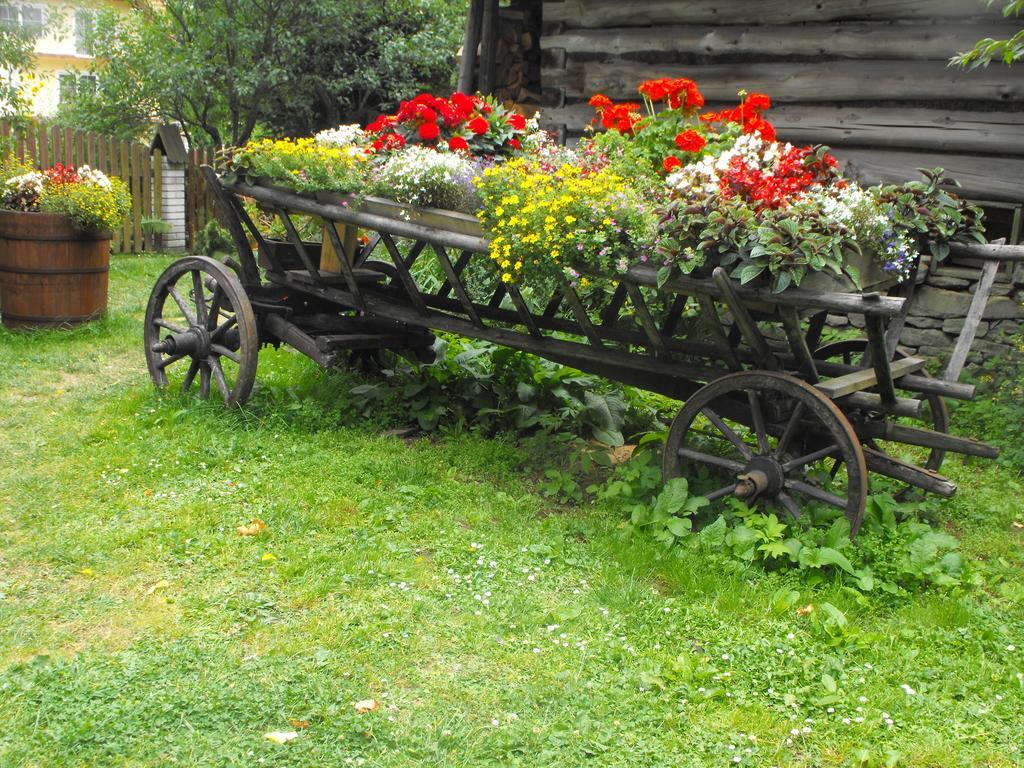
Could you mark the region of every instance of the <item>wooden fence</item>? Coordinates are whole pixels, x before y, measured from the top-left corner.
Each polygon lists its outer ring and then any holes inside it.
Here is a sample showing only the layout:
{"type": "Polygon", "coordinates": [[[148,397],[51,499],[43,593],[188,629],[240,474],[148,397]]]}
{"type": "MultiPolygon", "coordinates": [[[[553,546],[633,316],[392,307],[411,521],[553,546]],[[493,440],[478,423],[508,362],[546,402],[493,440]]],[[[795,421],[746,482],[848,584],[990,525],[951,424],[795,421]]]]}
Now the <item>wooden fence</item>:
{"type": "Polygon", "coordinates": [[[160,219],[161,215],[161,154],[140,143],[82,131],[39,123],[30,124],[27,129],[15,131],[9,122],[0,122],[0,136],[11,141],[16,155],[21,161],[38,169],[46,169],[58,163],[77,166],[88,165],[125,181],[132,195],[132,208],[122,227],[113,234],[112,251],[134,253],[157,250],[153,235],[144,233],[142,223],[144,218],[160,219]]]}
{"type": "Polygon", "coordinates": [[[204,228],[210,220],[215,218],[213,199],[205,181],[199,171],[201,165],[214,165],[217,150],[212,147],[189,149],[185,175],[185,198],[186,238],[189,250],[193,250],[195,234],[204,228]]]}

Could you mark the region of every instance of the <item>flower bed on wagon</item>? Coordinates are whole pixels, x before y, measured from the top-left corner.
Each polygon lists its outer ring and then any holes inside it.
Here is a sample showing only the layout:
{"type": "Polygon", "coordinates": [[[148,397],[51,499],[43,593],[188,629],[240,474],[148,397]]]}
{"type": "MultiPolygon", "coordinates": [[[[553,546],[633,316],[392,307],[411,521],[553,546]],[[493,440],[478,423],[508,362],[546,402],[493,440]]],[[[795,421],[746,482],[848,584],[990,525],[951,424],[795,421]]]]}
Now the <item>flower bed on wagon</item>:
{"type": "Polygon", "coordinates": [[[923,181],[864,187],[842,176],[838,162],[825,147],[798,147],[778,141],[768,117],[770,96],[742,92],[736,107],[703,112],[704,99],[693,80],[662,78],[641,83],[636,102],[616,103],[599,93],[589,101],[596,111],[591,132],[573,148],[558,145],[531,120],[486,98],[457,93],[446,99],[424,93],[366,126],[341,126],[306,139],[253,142],[225,154],[225,171],[254,183],[267,182],[302,192],[320,191],[385,197],[407,206],[432,207],[475,214],[490,239],[489,255],[500,279],[545,291],[563,281],[586,288],[589,276],[622,272],[639,263],[657,266],[660,281],[677,271],[701,274],[716,266],[726,266],[737,281],[769,285],[774,292],[800,285],[808,275],[821,272],[857,289],[867,282],[906,280],[927,242],[941,259],[951,239],[984,241],[980,209],[951,194],[940,169],[926,173],[923,181]]]}

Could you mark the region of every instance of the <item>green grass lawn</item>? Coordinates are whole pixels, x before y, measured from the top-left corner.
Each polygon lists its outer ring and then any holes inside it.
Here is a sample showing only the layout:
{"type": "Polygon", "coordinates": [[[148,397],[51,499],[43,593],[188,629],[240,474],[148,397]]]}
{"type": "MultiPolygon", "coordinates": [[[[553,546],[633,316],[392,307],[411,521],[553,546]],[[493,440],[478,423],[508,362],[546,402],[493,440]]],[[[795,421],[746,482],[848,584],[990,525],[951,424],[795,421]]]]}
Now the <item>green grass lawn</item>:
{"type": "Polygon", "coordinates": [[[941,508],[941,524],[962,537],[967,586],[892,596],[704,557],[696,550],[667,551],[648,537],[626,532],[621,514],[598,504],[560,510],[536,493],[537,459],[522,447],[469,434],[411,441],[388,435],[378,421],[355,427],[333,423],[349,373],[326,377],[299,354],[269,349],[261,352],[257,394],[238,412],[152,391],[141,351],[141,319],[150,287],[168,258],[119,257],[113,261],[110,318],[74,331],[0,337],[0,766],[727,766],[876,766],[1005,766],[1024,762],[1024,568],[1020,477],[1012,467],[951,457],[944,468],[962,491],[941,508]],[[849,625],[833,634],[795,607],[828,602],[844,612],[849,625]],[[240,537],[235,529],[257,516],[268,525],[258,536],[240,537]],[[283,746],[263,738],[266,732],[296,730],[299,736],[283,746]],[[354,703],[376,699],[380,708],[359,714],[354,703]]]}

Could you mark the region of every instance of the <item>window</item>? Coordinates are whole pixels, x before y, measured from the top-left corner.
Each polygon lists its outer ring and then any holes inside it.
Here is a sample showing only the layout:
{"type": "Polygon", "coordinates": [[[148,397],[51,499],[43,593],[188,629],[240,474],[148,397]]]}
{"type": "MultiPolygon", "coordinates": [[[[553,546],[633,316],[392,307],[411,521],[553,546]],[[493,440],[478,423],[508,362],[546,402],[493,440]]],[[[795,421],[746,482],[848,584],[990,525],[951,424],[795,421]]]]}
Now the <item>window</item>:
{"type": "Polygon", "coordinates": [[[85,74],[78,77],[77,88],[78,94],[84,96],[90,96],[95,94],[97,89],[97,76],[89,74],[85,74]]]}
{"type": "Polygon", "coordinates": [[[93,55],[93,44],[92,37],[94,33],[96,24],[96,15],[94,11],[89,10],[77,9],[74,14],[75,51],[77,55],[89,56],[93,55]]]}
{"type": "Polygon", "coordinates": [[[88,73],[79,74],[73,71],[66,71],[58,74],[59,94],[61,102],[80,96],[87,96],[94,95],[98,89],[98,79],[95,75],[88,73]]]}
{"type": "Polygon", "coordinates": [[[25,5],[21,7],[21,25],[23,29],[31,34],[36,35],[41,34],[45,25],[45,9],[41,6],[35,6],[25,5]]]}
{"type": "Polygon", "coordinates": [[[74,97],[77,92],[77,76],[75,73],[65,72],[58,76],[60,100],[63,102],[74,97]]]}
{"type": "Polygon", "coordinates": [[[30,34],[35,35],[41,34],[45,26],[46,16],[45,7],[34,5],[19,5],[3,2],[0,6],[0,25],[9,28],[18,28],[30,34]]]}

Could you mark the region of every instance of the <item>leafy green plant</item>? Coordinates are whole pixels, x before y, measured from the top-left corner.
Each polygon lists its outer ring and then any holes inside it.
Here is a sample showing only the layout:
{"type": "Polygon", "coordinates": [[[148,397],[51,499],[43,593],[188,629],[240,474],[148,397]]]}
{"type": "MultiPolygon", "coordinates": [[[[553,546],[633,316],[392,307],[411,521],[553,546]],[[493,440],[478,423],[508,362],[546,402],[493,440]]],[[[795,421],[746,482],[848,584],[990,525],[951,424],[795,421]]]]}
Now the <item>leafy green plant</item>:
{"type": "Polygon", "coordinates": [[[194,249],[201,254],[212,257],[220,255],[228,255],[234,253],[234,245],[230,235],[216,220],[211,219],[204,227],[194,235],[194,249]]]}
{"type": "Polygon", "coordinates": [[[627,432],[640,432],[650,428],[657,417],[657,406],[628,388],[619,388],[575,369],[481,341],[441,337],[435,345],[435,363],[423,366],[397,358],[392,366],[381,370],[378,380],[360,384],[349,390],[358,413],[367,414],[382,411],[415,423],[422,431],[472,429],[487,434],[505,433],[525,437],[535,433],[568,435],[573,438],[589,438],[610,446],[622,445],[627,432]]]}
{"type": "Polygon", "coordinates": [[[141,228],[144,234],[149,235],[165,235],[171,232],[173,225],[169,222],[164,221],[158,218],[143,217],[141,220],[141,228]]]}
{"type": "MultiPolygon", "coordinates": [[[[950,64],[968,69],[974,69],[980,67],[986,67],[993,61],[998,61],[1004,64],[1009,65],[1024,58],[1024,28],[1008,39],[999,39],[985,38],[977,42],[970,51],[959,53],[950,59],[950,64]]],[[[1008,0],[1003,7],[1002,14],[1007,18],[1019,16],[1024,13],[1024,0],[1008,0]]],[[[988,0],[988,5],[992,6],[996,0],[988,0]]]]}
{"type": "Polygon", "coordinates": [[[648,530],[655,540],[667,546],[673,545],[677,540],[689,536],[693,529],[693,516],[709,503],[704,497],[690,495],[688,481],[684,478],[674,478],[664,485],[661,491],[651,503],[639,503],[634,505],[630,514],[630,522],[633,527],[648,530]]]}

